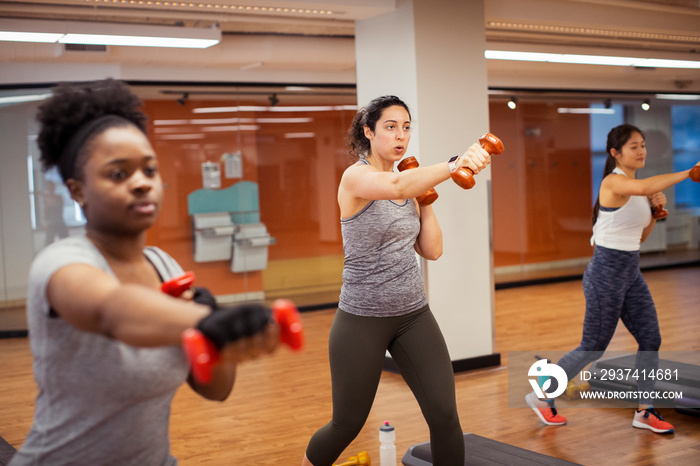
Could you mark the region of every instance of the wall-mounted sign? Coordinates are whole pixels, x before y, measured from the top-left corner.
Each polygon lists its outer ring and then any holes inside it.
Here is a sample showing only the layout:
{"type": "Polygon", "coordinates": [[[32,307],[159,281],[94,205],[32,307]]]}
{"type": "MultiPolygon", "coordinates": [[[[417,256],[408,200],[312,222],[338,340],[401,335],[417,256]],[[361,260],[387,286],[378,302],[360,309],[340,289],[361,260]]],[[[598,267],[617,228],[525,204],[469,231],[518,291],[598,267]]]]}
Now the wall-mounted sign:
{"type": "Polygon", "coordinates": [[[227,153],[223,154],[222,158],[224,162],[225,170],[225,176],[227,179],[238,178],[242,178],[242,156],[241,151],[237,151],[233,153],[227,153]]]}
{"type": "Polygon", "coordinates": [[[216,189],[221,188],[221,169],[219,163],[209,162],[203,162],[202,165],[202,170],[203,188],[208,189],[216,189]]]}

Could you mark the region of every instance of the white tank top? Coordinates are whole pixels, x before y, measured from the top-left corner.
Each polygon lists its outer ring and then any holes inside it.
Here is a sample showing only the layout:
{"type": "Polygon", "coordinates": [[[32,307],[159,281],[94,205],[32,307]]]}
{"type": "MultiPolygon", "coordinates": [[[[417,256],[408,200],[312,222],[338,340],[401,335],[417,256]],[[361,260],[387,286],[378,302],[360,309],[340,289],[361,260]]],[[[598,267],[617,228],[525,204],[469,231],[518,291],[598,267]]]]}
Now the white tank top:
{"type": "MultiPolygon", "coordinates": [[[[647,196],[631,196],[625,204],[618,208],[605,208],[601,206],[596,223],[593,228],[593,234],[591,238],[591,244],[611,249],[626,251],[639,251],[641,244],[641,236],[644,229],[651,221],[651,209],[647,196]]],[[[612,173],[625,175],[621,169],[615,168],[612,173]]]]}

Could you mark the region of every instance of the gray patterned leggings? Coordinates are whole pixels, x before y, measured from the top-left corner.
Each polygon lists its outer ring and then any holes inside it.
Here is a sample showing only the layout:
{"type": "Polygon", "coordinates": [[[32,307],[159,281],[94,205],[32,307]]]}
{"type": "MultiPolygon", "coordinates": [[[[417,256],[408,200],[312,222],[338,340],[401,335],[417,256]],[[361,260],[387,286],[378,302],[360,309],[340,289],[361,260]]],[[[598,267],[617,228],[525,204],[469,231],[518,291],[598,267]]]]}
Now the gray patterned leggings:
{"type": "Polygon", "coordinates": [[[417,400],[429,428],[434,465],[452,466],[464,464],[464,442],[456,405],[454,374],[449,354],[442,334],[428,306],[398,317],[366,317],[350,314],[338,309],[331,328],[329,346],[332,385],[333,411],[332,420],[313,435],[307,449],[307,457],[314,466],[330,466],[359,433],[368,417],[380,380],[385,353],[387,348],[417,400]]]}
{"type": "MultiPolygon", "coordinates": [[[[639,268],[639,251],[628,252],[596,246],[592,260],[587,267],[583,277],[583,285],[586,304],[582,339],[579,346],[562,357],[557,364],[565,370],[569,379],[573,378],[588,364],[600,358],[608,347],[620,319],[638,343],[638,349],[635,366],[640,372],[658,369],[658,353],[661,343],[661,338],[656,309],[647,285],[639,268]]],[[[638,389],[644,391],[654,389],[654,380],[640,377],[638,389]]],[[[651,400],[640,400],[647,403],[651,400]]]]}

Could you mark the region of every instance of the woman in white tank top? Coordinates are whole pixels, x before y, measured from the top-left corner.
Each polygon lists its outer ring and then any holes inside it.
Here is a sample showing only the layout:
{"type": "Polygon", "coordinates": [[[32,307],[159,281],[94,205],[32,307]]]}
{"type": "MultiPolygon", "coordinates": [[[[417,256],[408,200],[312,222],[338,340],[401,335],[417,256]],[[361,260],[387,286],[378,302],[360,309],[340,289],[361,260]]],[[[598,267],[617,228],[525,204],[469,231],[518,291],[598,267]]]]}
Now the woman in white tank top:
{"type": "MultiPolygon", "coordinates": [[[[557,364],[566,372],[569,382],[587,365],[602,356],[614,334],[620,319],[639,344],[636,365],[639,374],[648,373],[647,368],[658,367],[658,351],[661,341],[656,310],[646,283],[639,269],[639,245],[649,237],[656,223],[651,210],[664,209],[666,198],[662,191],[688,178],[691,170],[653,176],[645,179],[635,179],[636,171],[644,167],[647,154],[644,133],[632,125],[624,124],[612,129],[608,134],[607,147],[608,154],[598,199],[594,208],[592,244],[596,246],[594,255],[584,274],[583,283],[586,305],[582,340],[579,346],[562,357],[557,364]]],[[[633,427],[648,429],[657,433],[673,433],[674,427],[663,419],[653,408],[650,397],[640,398],[639,409],[634,412],[633,427]]],[[[542,422],[548,425],[564,425],[568,420],[556,411],[553,400],[541,400],[532,392],[526,396],[526,401],[542,422]]],[[[650,393],[654,388],[654,380],[640,380],[638,386],[639,393],[650,393]]]]}

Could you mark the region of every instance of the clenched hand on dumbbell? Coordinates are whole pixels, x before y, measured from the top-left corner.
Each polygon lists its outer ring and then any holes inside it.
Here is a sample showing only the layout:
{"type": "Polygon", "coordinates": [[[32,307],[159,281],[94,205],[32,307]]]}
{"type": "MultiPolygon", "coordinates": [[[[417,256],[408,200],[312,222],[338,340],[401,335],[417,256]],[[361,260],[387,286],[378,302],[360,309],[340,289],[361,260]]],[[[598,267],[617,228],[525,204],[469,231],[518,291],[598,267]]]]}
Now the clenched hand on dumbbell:
{"type": "MultiPolygon", "coordinates": [[[[650,196],[650,201],[652,208],[652,217],[657,220],[665,219],[669,214],[669,210],[665,209],[664,205],[653,201],[655,200],[650,196]]],[[[690,169],[689,176],[692,181],[696,182],[700,182],[700,165],[697,165],[690,169]]]]}
{"type": "MultiPolygon", "coordinates": [[[[451,177],[455,183],[464,189],[470,189],[475,185],[474,172],[470,169],[466,167],[460,167],[451,172],[451,177]]],[[[501,154],[504,150],[504,146],[501,140],[491,133],[486,133],[479,138],[479,142],[484,150],[491,155],[496,155],[501,154]]]]}
{"type": "MultiPolygon", "coordinates": [[[[455,183],[464,189],[471,189],[475,184],[474,173],[469,167],[460,167],[454,168],[459,157],[455,155],[450,161],[451,177],[455,183]]],[[[496,155],[502,153],[504,149],[504,145],[500,139],[491,133],[486,133],[479,138],[479,142],[484,150],[490,155],[496,155]]],[[[438,194],[434,188],[431,188],[423,194],[416,197],[417,202],[422,206],[426,206],[431,204],[438,198],[438,194]]],[[[418,168],[419,164],[415,157],[411,156],[404,159],[397,165],[397,169],[401,171],[418,168]]]]}
{"type": "MultiPolygon", "coordinates": [[[[300,350],[303,346],[303,328],[297,309],[291,301],[282,299],[275,300],[271,309],[263,305],[252,303],[229,307],[218,306],[212,294],[204,288],[194,288],[194,298],[196,302],[212,307],[211,313],[199,321],[195,328],[186,329],[182,336],[183,347],[190,363],[192,375],[198,383],[206,384],[212,381],[213,368],[220,362],[220,352],[225,345],[263,333],[273,320],[280,327],[279,340],[295,350],[300,350]]],[[[188,272],[183,275],[162,284],[161,290],[171,296],[178,297],[191,288],[195,278],[193,272],[188,272]]]]}

